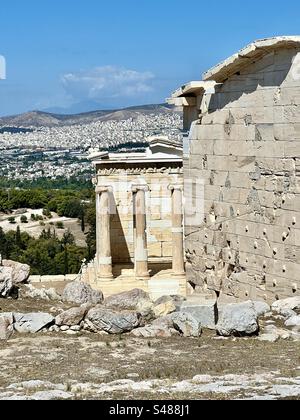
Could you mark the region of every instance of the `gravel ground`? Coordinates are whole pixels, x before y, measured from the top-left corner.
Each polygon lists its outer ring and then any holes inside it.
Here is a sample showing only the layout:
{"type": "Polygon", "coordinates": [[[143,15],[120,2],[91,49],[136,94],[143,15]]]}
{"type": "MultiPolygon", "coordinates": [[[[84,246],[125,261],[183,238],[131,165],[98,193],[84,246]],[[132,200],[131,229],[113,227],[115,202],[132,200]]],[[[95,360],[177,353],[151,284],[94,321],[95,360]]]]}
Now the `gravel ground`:
{"type": "Polygon", "coordinates": [[[100,400],[111,399],[133,400],[138,399],[179,399],[283,399],[287,398],[300,399],[300,343],[281,341],[277,343],[262,343],[253,338],[249,339],[218,339],[211,333],[206,332],[200,339],[185,339],[181,338],[144,340],[132,338],[128,336],[115,337],[96,334],[80,334],[76,336],[68,336],[61,334],[16,335],[8,342],[2,342],[0,352],[1,373],[0,380],[0,399],[96,399],[100,400]]]}

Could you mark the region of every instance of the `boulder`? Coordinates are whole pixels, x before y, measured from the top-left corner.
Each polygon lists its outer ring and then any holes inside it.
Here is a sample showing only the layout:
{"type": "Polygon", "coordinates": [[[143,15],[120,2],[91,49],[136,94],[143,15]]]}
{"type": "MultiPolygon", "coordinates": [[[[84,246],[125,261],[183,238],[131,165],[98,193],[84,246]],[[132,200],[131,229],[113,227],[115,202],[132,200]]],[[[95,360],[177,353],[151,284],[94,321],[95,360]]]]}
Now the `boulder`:
{"type": "Polygon", "coordinates": [[[296,316],[293,316],[290,318],[285,322],[285,326],[290,327],[300,327],[300,315],[296,316]]]}
{"type": "Polygon", "coordinates": [[[85,304],[79,307],[72,308],[59,314],[55,319],[55,324],[58,326],[78,326],[84,318],[87,313],[91,307],[89,304],[85,304]]]}
{"type": "Polygon", "coordinates": [[[148,300],[141,300],[137,305],[135,311],[141,314],[141,327],[144,326],[145,326],[150,323],[155,319],[155,315],[153,311],[153,305],[152,301],[148,300]]]}
{"type": "Polygon", "coordinates": [[[272,310],[275,312],[281,313],[281,315],[283,311],[299,311],[300,309],[300,296],[296,296],[294,297],[285,299],[274,302],[272,306],[272,310]]]}
{"type": "Polygon", "coordinates": [[[90,310],[87,315],[86,319],[91,322],[97,331],[104,331],[110,334],[120,334],[132,331],[134,329],[140,326],[141,316],[138,312],[128,311],[117,312],[113,310],[108,309],[98,305],[98,306],[90,310]]]}
{"type": "Polygon", "coordinates": [[[291,338],[293,334],[292,332],[283,328],[279,328],[275,325],[268,325],[264,327],[262,336],[267,335],[277,335],[279,340],[280,339],[287,340],[291,338]]]}
{"type": "Polygon", "coordinates": [[[152,310],[156,318],[163,317],[174,312],[176,312],[177,308],[177,307],[174,300],[171,296],[167,296],[162,299],[157,300],[153,306],[152,310]]]}
{"type": "Polygon", "coordinates": [[[282,318],[287,320],[288,319],[292,317],[297,316],[297,313],[294,311],[290,309],[281,309],[280,311],[280,315],[276,317],[275,315],[274,318],[278,319],[282,319],[282,318]]]}
{"type": "Polygon", "coordinates": [[[148,338],[169,338],[173,336],[174,335],[178,335],[179,333],[175,329],[171,328],[165,328],[158,326],[153,325],[149,325],[147,326],[142,328],[138,328],[132,331],[130,334],[135,337],[148,338]]]}
{"type": "Polygon", "coordinates": [[[85,319],[82,324],[81,323],[83,329],[88,332],[95,333],[99,332],[98,331],[96,327],[95,327],[93,323],[86,318],[85,319]]]}
{"type": "Polygon", "coordinates": [[[38,299],[49,301],[52,301],[61,300],[61,296],[58,294],[54,288],[46,289],[43,288],[41,289],[36,288],[31,284],[27,285],[26,284],[21,293],[21,296],[24,297],[38,299]]]}
{"type": "Polygon", "coordinates": [[[145,301],[151,301],[148,293],[143,290],[139,289],[132,289],[134,290],[113,295],[105,299],[103,304],[107,307],[119,310],[137,310],[138,305],[142,302],[145,303],[145,301]]]}
{"type": "Polygon", "coordinates": [[[178,331],[185,337],[200,337],[202,332],[202,330],[201,323],[189,313],[181,312],[177,312],[172,315],[172,319],[174,328],[178,331]]]}
{"type": "Polygon", "coordinates": [[[274,343],[278,341],[280,338],[280,336],[278,334],[274,333],[267,333],[260,335],[258,338],[259,341],[270,342],[274,343]]]}
{"type": "Polygon", "coordinates": [[[153,321],[151,325],[157,327],[159,327],[163,329],[170,329],[174,328],[173,319],[172,320],[173,314],[169,314],[169,315],[159,318],[153,321]]]}
{"type": "Polygon", "coordinates": [[[13,322],[14,322],[12,313],[0,313],[0,340],[7,340],[12,336],[13,332],[13,322]]]}
{"type": "Polygon", "coordinates": [[[45,328],[51,326],[54,322],[54,317],[47,313],[30,313],[26,314],[14,313],[14,320],[15,318],[14,328],[17,332],[22,333],[36,333],[45,328]]]}
{"type": "Polygon", "coordinates": [[[159,305],[167,302],[172,301],[178,309],[179,309],[181,305],[186,299],[185,297],[178,295],[165,295],[156,300],[154,304],[157,305],[159,305]]]}
{"type": "Polygon", "coordinates": [[[5,298],[6,298],[10,295],[14,288],[13,279],[13,272],[12,268],[0,266],[0,297],[5,298]]]}
{"type": "Polygon", "coordinates": [[[191,298],[181,304],[180,311],[190,314],[192,316],[201,324],[202,328],[208,328],[206,329],[216,330],[216,323],[218,314],[217,309],[216,299],[212,299],[206,300],[199,298],[191,298]]]}
{"type": "Polygon", "coordinates": [[[63,301],[80,305],[86,303],[90,304],[95,305],[102,303],[104,298],[102,291],[97,291],[93,289],[88,285],[82,282],[78,281],[74,281],[66,286],[63,292],[62,297],[63,301]]]}
{"type": "Polygon", "coordinates": [[[16,285],[26,282],[28,280],[30,273],[30,267],[29,265],[9,260],[3,260],[2,262],[2,266],[12,268],[12,276],[13,284],[16,285]]]}
{"type": "Polygon", "coordinates": [[[271,307],[265,302],[261,301],[253,301],[253,304],[256,311],[258,317],[259,317],[263,316],[271,311],[271,307]]]}
{"type": "Polygon", "coordinates": [[[259,329],[258,318],[257,312],[253,302],[249,301],[243,303],[231,304],[223,306],[222,309],[217,326],[217,331],[219,335],[227,337],[232,336],[250,336],[254,334],[258,333],[259,329]]]}

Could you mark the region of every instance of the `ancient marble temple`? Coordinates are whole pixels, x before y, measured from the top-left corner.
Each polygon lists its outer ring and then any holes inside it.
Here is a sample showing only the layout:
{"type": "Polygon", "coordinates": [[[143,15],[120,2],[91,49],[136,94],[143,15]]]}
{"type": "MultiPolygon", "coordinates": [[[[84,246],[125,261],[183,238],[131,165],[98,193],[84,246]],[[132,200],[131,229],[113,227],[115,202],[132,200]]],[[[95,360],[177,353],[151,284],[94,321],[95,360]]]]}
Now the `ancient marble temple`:
{"type": "Polygon", "coordinates": [[[100,288],[106,295],[133,289],[137,287],[148,291],[152,297],[159,297],[166,294],[177,294],[186,295],[183,218],[183,162],[181,145],[174,143],[163,137],[149,138],[150,146],[142,152],[109,153],[105,152],[95,152],[90,156],[96,169],[95,187],[96,193],[97,233],[97,252],[95,261],[89,266],[87,274],[89,282],[96,288],[100,288]]]}

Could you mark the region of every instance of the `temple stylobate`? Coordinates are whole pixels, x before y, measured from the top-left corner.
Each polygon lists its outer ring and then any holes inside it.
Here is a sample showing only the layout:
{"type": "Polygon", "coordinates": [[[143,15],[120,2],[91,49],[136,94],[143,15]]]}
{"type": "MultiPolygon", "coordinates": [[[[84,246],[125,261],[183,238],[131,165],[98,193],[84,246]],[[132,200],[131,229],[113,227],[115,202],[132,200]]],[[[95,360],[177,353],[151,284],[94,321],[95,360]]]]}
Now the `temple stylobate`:
{"type": "Polygon", "coordinates": [[[177,294],[186,295],[187,291],[185,272],[184,241],[183,178],[183,167],[182,146],[164,137],[154,137],[149,139],[149,146],[145,151],[118,153],[96,152],[92,154],[91,158],[96,169],[95,188],[96,188],[97,250],[95,261],[90,264],[85,278],[95,287],[100,289],[107,295],[124,291],[137,287],[146,290],[155,298],[168,294],[177,294]]]}

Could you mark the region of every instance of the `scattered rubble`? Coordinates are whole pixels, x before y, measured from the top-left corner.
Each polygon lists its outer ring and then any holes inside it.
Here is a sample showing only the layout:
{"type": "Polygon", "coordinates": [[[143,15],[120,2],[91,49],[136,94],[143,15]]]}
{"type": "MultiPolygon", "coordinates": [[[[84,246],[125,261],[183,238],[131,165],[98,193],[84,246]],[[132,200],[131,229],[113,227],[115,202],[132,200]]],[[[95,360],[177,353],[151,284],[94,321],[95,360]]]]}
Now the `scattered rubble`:
{"type": "MultiPolygon", "coordinates": [[[[169,338],[173,336],[180,336],[194,338],[201,337],[203,330],[211,330],[221,337],[236,337],[259,336],[260,341],[276,342],[280,340],[300,341],[300,298],[296,297],[276,301],[271,307],[263,301],[251,301],[240,303],[225,303],[216,299],[208,299],[195,295],[186,299],[180,296],[164,296],[153,302],[148,293],[140,289],[136,289],[111,296],[105,299],[102,292],[93,290],[90,286],[80,281],[75,281],[66,286],[61,297],[55,289],[37,288],[30,284],[23,285],[20,290],[20,295],[23,300],[29,298],[56,302],[56,306],[47,310],[51,313],[42,312],[30,313],[6,312],[0,313],[0,340],[7,340],[11,338],[14,331],[23,334],[42,332],[55,333],[64,333],[68,335],[75,335],[81,332],[100,334],[116,335],[130,333],[132,337],[151,338],[169,338]],[[75,305],[69,309],[63,302],[75,305]]],[[[28,269],[21,264],[14,264],[8,261],[5,266],[0,266],[1,272],[0,283],[2,297],[9,297],[11,288],[16,286],[14,282],[24,281],[28,275],[28,269]]]]}

